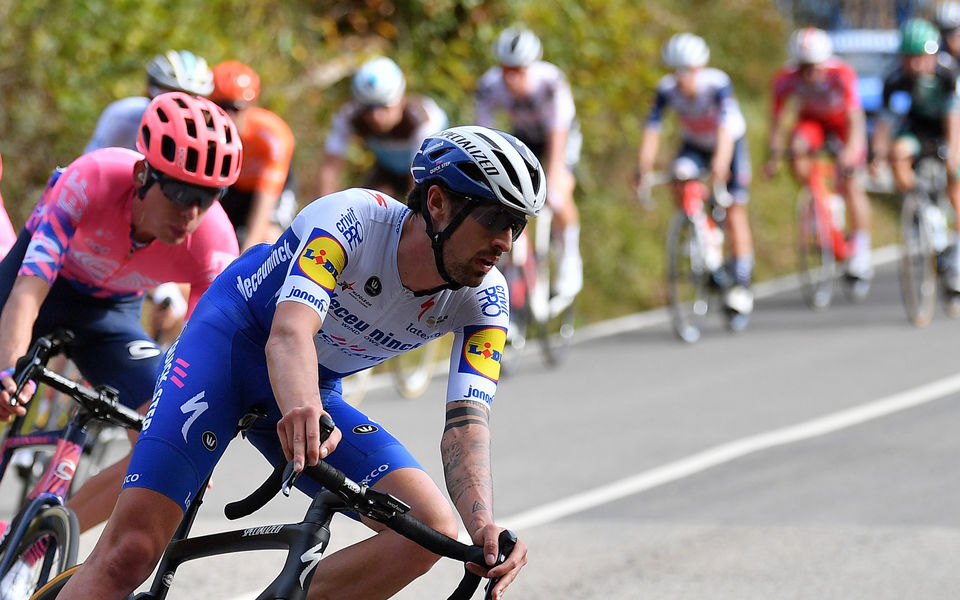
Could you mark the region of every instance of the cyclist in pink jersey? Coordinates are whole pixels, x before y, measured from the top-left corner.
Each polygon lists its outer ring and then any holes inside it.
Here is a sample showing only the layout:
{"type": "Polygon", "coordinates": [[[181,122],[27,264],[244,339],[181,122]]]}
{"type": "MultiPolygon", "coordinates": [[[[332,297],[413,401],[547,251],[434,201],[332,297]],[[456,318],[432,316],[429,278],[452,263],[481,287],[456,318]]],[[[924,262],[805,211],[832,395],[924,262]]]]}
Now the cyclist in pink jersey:
{"type": "Polygon", "coordinates": [[[785,105],[790,98],[796,102],[797,122],[791,135],[788,155],[794,176],[801,181],[806,181],[813,155],[826,147],[840,146],[835,152],[838,170],[837,185],[846,201],[852,227],[853,251],[846,267],[854,296],[862,299],[866,295],[873,272],[870,257],[870,231],[871,209],[861,180],[867,152],[865,116],[856,86],[856,74],[851,66],[833,55],[832,43],[826,32],[815,28],[804,28],[793,33],[788,44],[791,62],[778,71],[773,81],[773,105],[769,144],[769,158],[764,171],[769,177],[777,172],[784,149],[785,105]]]}
{"type": "MultiPolygon", "coordinates": [[[[105,148],[80,156],[61,173],[55,174],[17,241],[0,266],[0,369],[0,421],[25,412],[26,393],[11,407],[10,396],[16,390],[10,369],[35,337],[64,327],[76,333],[66,352],[91,385],[108,384],[119,390],[122,404],[147,411],[156,373],[161,363],[160,350],[139,322],[144,293],[166,281],[191,283],[190,311],[217,275],[238,255],[238,245],[230,223],[217,200],[238,175],[242,152],[235,125],[213,102],[176,91],[155,97],[144,114],[138,136],[138,152],[120,148],[105,148]]],[[[85,484],[70,501],[84,530],[109,516],[127,464],[125,459],[85,484]]]]}
{"type": "MultiPolygon", "coordinates": [[[[5,256],[16,241],[16,233],[8,216],[3,205],[2,195],[0,197],[0,257],[5,256]]],[[[0,157],[0,178],[2,178],[2,157],[0,157]]]]}

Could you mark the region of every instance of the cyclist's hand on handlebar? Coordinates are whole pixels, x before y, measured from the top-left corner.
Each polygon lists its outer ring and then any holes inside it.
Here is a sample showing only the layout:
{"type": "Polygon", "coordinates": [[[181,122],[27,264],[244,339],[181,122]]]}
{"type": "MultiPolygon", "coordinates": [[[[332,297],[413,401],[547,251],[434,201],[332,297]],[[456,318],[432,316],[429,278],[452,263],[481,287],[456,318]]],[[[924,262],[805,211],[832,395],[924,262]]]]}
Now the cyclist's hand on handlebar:
{"type": "Polygon", "coordinates": [[[15,416],[22,416],[26,414],[26,410],[25,406],[33,396],[36,390],[36,386],[35,382],[31,380],[27,382],[15,402],[11,399],[16,392],[16,383],[12,376],[14,371],[9,368],[0,371],[0,421],[8,421],[15,416]]]}
{"type": "Polygon", "coordinates": [[[474,543],[483,546],[483,551],[487,564],[482,566],[471,563],[466,564],[467,570],[477,575],[497,580],[489,597],[495,600],[502,598],[506,589],[515,579],[527,561],[527,545],[521,540],[517,539],[513,549],[502,564],[494,566],[500,553],[499,538],[504,529],[493,524],[489,524],[473,534],[474,543]]]}
{"type": "Polygon", "coordinates": [[[310,405],[293,408],[287,412],[277,424],[277,431],[287,461],[293,460],[296,472],[302,471],[305,466],[312,466],[317,464],[318,460],[326,457],[336,448],[342,436],[340,430],[335,428],[324,441],[321,431],[321,417],[328,414],[320,406],[310,405]]]}

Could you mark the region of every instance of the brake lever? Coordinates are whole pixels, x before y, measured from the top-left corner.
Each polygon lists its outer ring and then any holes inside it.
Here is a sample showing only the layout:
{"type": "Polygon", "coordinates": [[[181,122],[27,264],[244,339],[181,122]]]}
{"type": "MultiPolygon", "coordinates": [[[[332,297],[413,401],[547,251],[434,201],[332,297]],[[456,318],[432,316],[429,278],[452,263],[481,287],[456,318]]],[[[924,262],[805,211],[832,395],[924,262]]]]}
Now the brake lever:
{"type": "MultiPolygon", "coordinates": [[[[512,552],[518,540],[516,534],[509,530],[503,530],[500,534],[498,540],[499,553],[494,567],[504,563],[512,552]]],[[[492,595],[493,589],[500,579],[500,577],[489,579],[485,587],[484,600],[492,600],[492,595]]]]}
{"type": "MultiPolygon", "coordinates": [[[[283,481],[281,490],[284,495],[288,497],[292,488],[302,472],[295,471],[293,460],[289,461],[284,469],[282,480],[283,481]]],[[[327,414],[323,414],[319,419],[320,433],[320,442],[322,443],[327,440],[334,430],[335,425],[331,417],[327,414]]]]}

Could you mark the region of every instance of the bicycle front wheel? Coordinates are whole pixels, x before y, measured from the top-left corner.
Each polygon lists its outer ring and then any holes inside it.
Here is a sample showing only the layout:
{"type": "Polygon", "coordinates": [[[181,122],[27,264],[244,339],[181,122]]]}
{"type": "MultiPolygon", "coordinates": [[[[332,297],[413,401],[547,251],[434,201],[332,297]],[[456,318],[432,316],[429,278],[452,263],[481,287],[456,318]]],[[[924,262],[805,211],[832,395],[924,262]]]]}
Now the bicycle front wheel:
{"type": "Polygon", "coordinates": [[[57,504],[45,508],[31,521],[25,532],[15,544],[8,544],[8,550],[13,552],[8,570],[0,575],[0,595],[4,598],[21,598],[28,597],[57,575],[65,571],[76,563],[80,530],[76,516],[69,508],[57,504]]]}
{"type": "Polygon", "coordinates": [[[74,574],[81,566],[78,564],[62,572],[50,580],[33,595],[30,598],[30,600],[55,600],[66,584],[74,574]]]}
{"type": "Polygon", "coordinates": [[[905,309],[909,319],[916,327],[925,327],[930,323],[935,312],[937,279],[936,260],[933,242],[928,235],[929,229],[926,225],[924,213],[924,200],[916,194],[908,194],[903,197],[901,212],[901,256],[899,268],[900,287],[905,309]]]}
{"type": "Polygon", "coordinates": [[[430,382],[433,373],[436,367],[436,360],[439,346],[436,341],[432,341],[415,350],[398,355],[390,360],[392,376],[397,390],[405,398],[416,398],[423,394],[430,382]]]}
{"type": "Polygon", "coordinates": [[[710,273],[705,264],[703,248],[698,239],[692,222],[681,212],[677,212],[670,223],[667,242],[668,264],[667,282],[668,286],[668,296],[674,332],[682,340],[689,343],[697,341],[700,337],[709,306],[709,283],[710,273]]]}
{"type": "Polygon", "coordinates": [[[796,214],[797,222],[797,247],[799,276],[804,300],[811,309],[818,310],[826,308],[831,301],[837,269],[832,239],[832,227],[828,220],[831,216],[817,209],[815,200],[809,190],[804,188],[798,198],[796,214]]]}

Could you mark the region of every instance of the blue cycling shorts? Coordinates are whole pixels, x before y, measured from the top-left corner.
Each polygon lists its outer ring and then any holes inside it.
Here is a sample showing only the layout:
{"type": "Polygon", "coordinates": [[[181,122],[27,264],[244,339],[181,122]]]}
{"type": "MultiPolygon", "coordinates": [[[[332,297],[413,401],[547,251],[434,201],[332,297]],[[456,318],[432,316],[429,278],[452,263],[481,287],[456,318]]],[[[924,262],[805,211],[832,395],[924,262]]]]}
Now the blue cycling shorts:
{"type": "MultiPolygon", "coordinates": [[[[143,296],[117,299],[91,297],[79,291],[63,278],[59,276],[54,282],[40,309],[33,331],[34,338],[51,333],[59,329],[70,329],[75,335],[75,339],[65,347],[66,354],[74,361],[84,378],[92,385],[108,384],[118,390],[121,403],[130,408],[136,409],[150,400],[159,367],[162,361],[161,350],[143,328],[141,321],[143,296]]],[[[22,229],[16,243],[0,263],[0,310],[6,304],[31,238],[31,232],[22,229]]],[[[0,365],[1,369],[13,365],[0,365]]]]}
{"type": "MultiPolygon", "coordinates": [[[[735,204],[747,204],[749,200],[749,187],[752,177],[749,154],[745,138],[740,137],[735,143],[730,168],[730,177],[727,184],[727,190],[733,196],[735,204]]],[[[705,172],[709,170],[714,150],[704,150],[688,142],[684,142],[679,150],[674,162],[681,160],[691,161],[696,167],[698,172],[705,172]]]]}
{"type": "MultiPolygon", "coordinates": [[[[164,494],[186,510],[197,491],[213,470],[235,433],[239,420],[255,407],[266,413],[247,433],[247,438],[273,466],[285,460],[276,430],[281,415],[269,382],[262,336],[241,329],[217,307],[216,294],[202,299],[180,337],[166,353],[149,410],[132,456],[123,487],[142,487],[164,494]]],[[[329,413],[344,436],[338,446],[325,461],[343,471],[355,481],[372,485],[389,472],[406,467],[422,468],[403,445],[380,425],[343,400],[339,379],[320,379],[320,390],[325,410],[329,413]]],[[[298,480],[296,486],[311,497],[321,490],[319,485],[304,477],[298,480]]]]}

